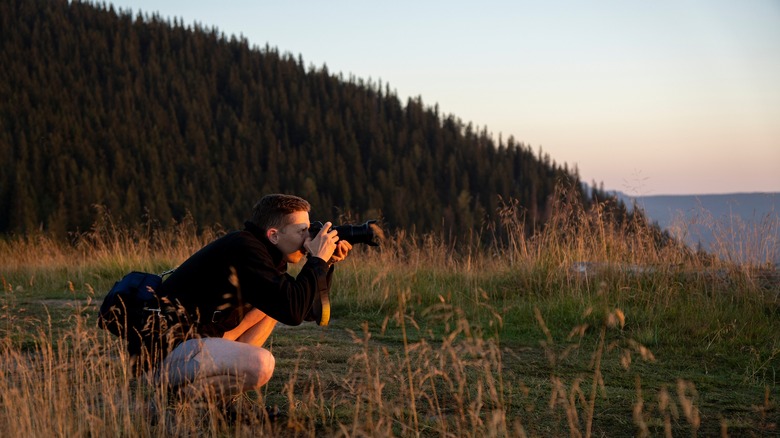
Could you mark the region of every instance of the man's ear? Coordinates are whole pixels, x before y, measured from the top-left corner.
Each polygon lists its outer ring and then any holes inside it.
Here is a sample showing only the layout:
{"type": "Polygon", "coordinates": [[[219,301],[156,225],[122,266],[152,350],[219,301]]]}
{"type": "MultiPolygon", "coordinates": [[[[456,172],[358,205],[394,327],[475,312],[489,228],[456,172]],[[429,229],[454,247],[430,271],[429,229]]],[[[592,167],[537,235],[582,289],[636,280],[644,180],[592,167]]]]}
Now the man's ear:
{"type": "Polygon", "coordinates": [[[278,243],[279,235],[278,237],[279,230],[276,228],[271,228],[266,231],[266,235],[268,239],[272,244],[276,245],[278,243]]]}

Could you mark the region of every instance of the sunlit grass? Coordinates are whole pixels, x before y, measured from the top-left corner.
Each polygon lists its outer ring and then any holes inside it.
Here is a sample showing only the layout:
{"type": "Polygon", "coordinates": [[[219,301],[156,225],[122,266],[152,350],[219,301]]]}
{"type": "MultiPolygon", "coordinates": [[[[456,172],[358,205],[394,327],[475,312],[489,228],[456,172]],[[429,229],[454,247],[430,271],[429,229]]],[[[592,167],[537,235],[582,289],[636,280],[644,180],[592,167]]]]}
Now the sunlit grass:
{"type": "Polygon", "coordinates": [[[132,269],[160,272],[174,267],[221,231],[197,229],[191,222],[170,226],[147,224],[133,228],[117,227],[104,214],[94,229],[65,243],[34,235],[0,241],[2,288],[0,319],[0,436],[390,436],[679,436],[762,435],[778,433],[779,413],[780,328],[777,271],[761,263],[733,263],[734,258],[705,255],[675,244],[662,245],[641,222],[615,228],[604,209],[586,210],[569,202],[556,205],[549,227],[535,233],[525,232],[518,208],[509,202],[501,213],[501,222],[485,229],[473,240],[492,234],[506,236],[487,247],[472,242],[448,243],[434,236],[391,235],[380,248],[358,248],[338,269],[331,298],[334,307],[330,326],[279,327],[267,344],[277,358],[276,376],[261,391],[227,402],[208,395],[198,402],[181,400],[147,378],[133,379],[129,362],[118,340],[95,327],[95,308],[113,282],[132,269]],[[279,406],[286,416],[272,423],[265,415],[265,406],[279,406]]]}

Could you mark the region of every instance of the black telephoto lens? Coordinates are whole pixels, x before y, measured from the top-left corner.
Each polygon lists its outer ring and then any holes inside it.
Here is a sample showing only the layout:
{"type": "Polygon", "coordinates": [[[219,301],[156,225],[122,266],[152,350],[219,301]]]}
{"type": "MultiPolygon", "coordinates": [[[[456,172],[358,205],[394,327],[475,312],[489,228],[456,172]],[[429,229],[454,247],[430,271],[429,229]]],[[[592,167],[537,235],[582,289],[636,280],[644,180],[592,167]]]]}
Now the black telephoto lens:
{"type": "MultiPolygon", "coordinates": [[[[352,244],[365,244],[371,246],[379,246],[376,240],[377,234],[374,230],[379,230],[375,220],[370,220],[360,225],[343,225],[335,226],[331,227],[338,232],[339,240],[344,240],[352,244]]],[[[313,239],[316,235],[324,226],[322,222],[314,222],[310,224],[309,231],[313,239]]]]}

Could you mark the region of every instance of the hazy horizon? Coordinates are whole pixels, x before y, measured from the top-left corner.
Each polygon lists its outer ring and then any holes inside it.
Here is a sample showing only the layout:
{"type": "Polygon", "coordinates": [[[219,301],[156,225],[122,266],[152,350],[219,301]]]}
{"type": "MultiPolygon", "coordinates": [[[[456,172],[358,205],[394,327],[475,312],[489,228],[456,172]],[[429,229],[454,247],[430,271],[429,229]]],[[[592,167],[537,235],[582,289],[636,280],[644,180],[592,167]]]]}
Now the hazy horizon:
{"type": "Polygon", "coordinates": [[[665,194],[665,193],[646,195],[631,195],[621,191],[609,190],[612,192],[617,192],[633,198],[651,198],[674,197],[723,197],[736,196],[759,195],[780,195],[780,191],[757,191],[735,192],[701,193],[687,193],[665,194]]]}
{"type": "Polygon", "coordinates": [[[734,261],[736,257],[750,257],[753,262],[769,261],[780,267],[780,193],[736,193],[738,194],[670,195],[656,195],[631,199],[642,209],[649,219],[693,247],[701,244],[705,250],[715,250],[722,257],[726,252],[734,261]]]}

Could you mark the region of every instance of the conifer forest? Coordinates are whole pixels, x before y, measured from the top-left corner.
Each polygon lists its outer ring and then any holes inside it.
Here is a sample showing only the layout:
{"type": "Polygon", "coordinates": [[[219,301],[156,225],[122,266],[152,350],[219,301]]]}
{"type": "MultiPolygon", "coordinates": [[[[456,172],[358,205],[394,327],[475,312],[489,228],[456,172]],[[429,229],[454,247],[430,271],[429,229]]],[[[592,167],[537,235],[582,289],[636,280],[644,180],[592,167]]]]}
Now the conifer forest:
{"type": "Polygon", "coordinates": [[[3,170],[0,179],[0,234],[22,234],[38,229],[59,237],[90,228],[99,207],[123,222],[136,223],[146,220],[177,221],[189,216],[199,224],[220,224],[227,228],[241,227],[255,201],[266,192],[296,193],[312,202],[312,220],[381,218],[386,227],[457,236],[479,227],[494,216],[502,203],[512,199],[522,207],[528,226],[543,224],[555,187],[563,185],[585,204],[607,197],[601,190],[585,190],[576,171],[510,136],[505,139],[424,102],[421,96],[402,101],[388,83],[330,72],[326,66],[307,65],[301,56],[252,45],[243,37],[227,36],[215,29],[119,10],[112,6],[75,1],[0,1],[0,158],[3,170]]]}

